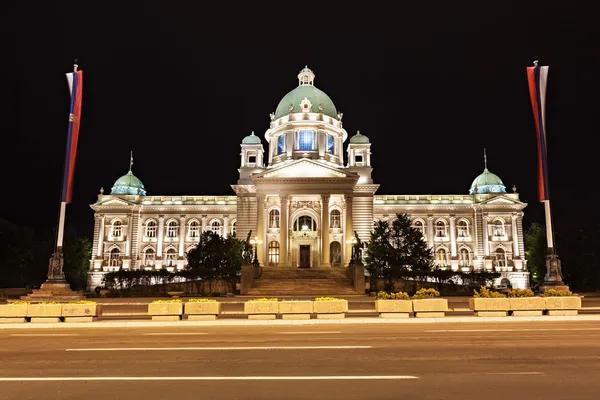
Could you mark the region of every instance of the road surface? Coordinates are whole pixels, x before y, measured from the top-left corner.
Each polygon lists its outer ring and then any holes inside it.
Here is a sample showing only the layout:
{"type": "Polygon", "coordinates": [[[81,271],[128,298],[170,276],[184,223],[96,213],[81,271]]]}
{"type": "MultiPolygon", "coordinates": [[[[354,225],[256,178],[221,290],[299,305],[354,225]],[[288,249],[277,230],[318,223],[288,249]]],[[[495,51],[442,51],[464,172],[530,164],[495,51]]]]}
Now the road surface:
{"type": "Polygon", "coordinates": [[[216,327],[7,330],[0,331],[0,399],[261,399],[327,399],[472,399],[541,398],[554,399],[597,399],[600,392],[600,322],[548,322],[476,323],[456,323],[356,325],[216,327]]]}

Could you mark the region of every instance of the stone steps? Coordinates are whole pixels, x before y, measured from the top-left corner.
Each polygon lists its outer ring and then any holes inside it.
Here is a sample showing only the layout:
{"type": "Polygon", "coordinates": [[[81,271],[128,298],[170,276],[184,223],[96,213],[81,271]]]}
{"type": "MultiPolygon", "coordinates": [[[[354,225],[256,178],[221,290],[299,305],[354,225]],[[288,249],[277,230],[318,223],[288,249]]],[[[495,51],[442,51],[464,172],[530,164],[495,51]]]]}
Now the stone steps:
{"type": "Polygon", "coordinates": [[[263,268],[261,277],[255,281],[248,294],[253,295],[275,296],[282,295],[352,295],[356,294],[351,281],[347,275],[345,268],[310,268],[305,269],[297,268],[263,268]]]}

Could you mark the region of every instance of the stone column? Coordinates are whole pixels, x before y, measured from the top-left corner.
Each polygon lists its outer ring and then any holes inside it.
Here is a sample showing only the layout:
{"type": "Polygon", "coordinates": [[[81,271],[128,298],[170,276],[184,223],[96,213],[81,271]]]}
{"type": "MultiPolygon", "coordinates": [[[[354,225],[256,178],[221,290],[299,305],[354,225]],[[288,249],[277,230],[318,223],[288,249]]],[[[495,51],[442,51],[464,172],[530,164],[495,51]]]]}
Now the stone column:
{"type": "Polygon", "coordinates": [[[511,217],[512,217],[511,223],[512,233],[513,251],[513,255],[514,257],[518,257],[520,256],[519,247],[518,235],[517,224],[517,214],[513,213],[511,217]]]}
{"type": "Polygon", "coordinates": [[[125,253],[125,257],[130,257],[131,251],[131,234],[132,230],[131,228],[132,222],[132,218],[128,216],[124,218],[124,221],[126,225],[125,235],[126,235],[125,253]]]}
{"type": "Polygon", "coordinates": [[[287,244],[288,238],[288,196],[288,194],[280,195],[280,260],[280,266],[288,266],[289,261],[287,257],[288,253],[288,248],[287,244]]]}
{"type": "Polygon", "coordinates": [[[160,215],[159,218],[158,231],[157,248],[156,257],[160,259],[161,257],[162,259],[163,240],[164,234],[164,216],[160,215]]]}
{"type": "Polygon", "coordinates": [[[427,219],[427,237],[428,245],[434,252],[434,235],[433,216],[428,216],[427,219]]]}
{"type": "Polygon", "coordinates": [[[207,226],[207,215],[202,215],[201,220],[201,231],[203,234],[206,230],[207,226]]]}
{"type": "Polygon", "coordinates": [[[224,219],[223,232],[223,237],[226,238],[228,237],[229,221],[229,217],[228,215],[224,215],[223,221],[224,219]]]}
{"type": "Polygon", "coordinates": [[[321,246],[322,250],[322,257],[321,266],[330,266],[330,254],[329,231],[330,227],[329,210],[329,206],[330,194],[326,193],[327,194],[321,194],[322,204],[321,238],[322,240],[321,246]]]}
{"type": "Polygon", "coordinates": [[[178,255],[180,258],[184,256],[185,233],[186,218],[187,217],[182,215],[181,217],[180,215],[179,238],[179,246],[178,255]]]}
{"type": "MultiPolygon", "coordinates": [[[[353,199],[352,194],[345,194],[346,205],[345,214],[346,218],[345,240],[350,240],[354,236],[352,218],[352,211],[353,199]]],[[[346,252],[346,259],[345,264],[349,264],[352,254],[352,244],[345,244],[346,252]]]]}
{"type": "Polygon", "coordinates": [[[100,224],[99,231],[98,240],[97,257],[103,258],[103,245],[105,233],[105,216],[100,214],[99,219],[100,219],[99,224],[100,224]]]}
{"type": "Polygon", "coordinates": [[[265,206],[265,196],[262,194],[257,194],[257,227],[256,232],[254,236],[263,241],[262,245],[256,245],[257,253],[257,258],[262,265],[265,265],[263,260],[264,254],[263,247],[266,240],[264,232],[265,232],[264,222],[265,206]]]}
{"type": "Polygon", "coordinates": [[[456,220],[455,216],[450,216],[450,229],[451,249],[451,256],[456,258],[457,254],[457,248],[456,233],[456,229],[455,220],[456,220]]]}
{"type": "Polygon", "coordinates": [[[489,249],[489,235],[488,226],[487,221],[488,223],[488,218],[487,213],[484,213],[482,219],[483,229],[483,233],[484,253],[487,258],[490,254],[489,249]]]}

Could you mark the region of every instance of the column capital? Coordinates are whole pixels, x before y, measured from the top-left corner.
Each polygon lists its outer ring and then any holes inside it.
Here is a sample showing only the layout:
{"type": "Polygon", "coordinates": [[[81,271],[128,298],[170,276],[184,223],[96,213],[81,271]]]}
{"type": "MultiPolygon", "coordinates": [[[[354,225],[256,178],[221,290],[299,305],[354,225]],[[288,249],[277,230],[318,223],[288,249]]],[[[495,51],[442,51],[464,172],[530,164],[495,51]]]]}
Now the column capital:
{"type": "Polygon", "coordinates": [[[201,215],[201,219],[204,220],[206,220],[207,219],[207,215],[201,215]]]}
{"type": "Polygon", "coordinates": [[[452,221],[456,220],[456,218],[454,214],[451,214],[449,217],[450,221],[452,221]]]}
{"type": "Polygon", "coordinates": [[[159,215],[158,219],[160,220],[158,221],[162,221],[160,222],[164,221],[165,218],[164,215],[159,215]]]}
{"type": "Polygon", "coordinates": [[[428,214],[427,219],[431,221],[432,220],[435,218],[431,215],[429,215],[428,214]]]}
{"type": "Polygon", "coordinates": [[[100,219],[104,218],[104,214],[100,214],[96,213],[94,215],[95,219],[100,219]]]}
{"type": "Polygon", "coordinates": [[[180,215],[180,221],[184,222],[185,221],[187,217],[184,215],[180,215]]]}
{"type": "Polygon", "coordinates": [[[511,218],[514,220],[518,218],[518,213],[512,213],[511,218]]]}

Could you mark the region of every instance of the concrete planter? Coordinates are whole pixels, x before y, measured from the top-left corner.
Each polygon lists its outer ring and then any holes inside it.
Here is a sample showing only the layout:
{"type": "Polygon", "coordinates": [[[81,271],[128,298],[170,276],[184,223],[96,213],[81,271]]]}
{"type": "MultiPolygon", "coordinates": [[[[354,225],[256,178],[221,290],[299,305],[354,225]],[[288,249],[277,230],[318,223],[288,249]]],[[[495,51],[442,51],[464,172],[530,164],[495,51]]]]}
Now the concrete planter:
{"type": "Polygon", "coordinates": [[[314,311],[318,319],[341,319],[345,318],[345,314],[348,310],[348,301],[343,299],[339,300],[314,301],[314,311]]]}
{"type": "Polygon", "coordinates": [[[430,299],[426,299],[412,300],[413,306],[413,310],[415,313],[415,317],[420,318],[437,318],[444,317],[445,313],[448,309],[448,304],[447,299],[434,298],[430,299]]]}
{"type": "Polygon", "coordinates": [[[94,317],[97,316],[97,304],[62,304],[62,316],[65,322],[92,322],[94,317]]]}
{"type": "Polygon", "coordinates": [[[509,298],[510,305],[511,315],[516,316],[540,316],[543,314],[543,310],[546,309],[546,303],[545,298],[539,297],[525,297],[521,298],[509,298]]]}
{"type": "Polygon", "coordinates": [[[188,316],[188,320],[216,320],[221,311],[221,302],[186,302],[185,305],[185,312],[188,316]]]}
{"type": "Polygon", "coordinates": [[[31,318],[31,322],[59,322],[62,315],[62,304],[29,304],[27,308],[27,316],[31,318]]]}
{"type": "Polygon", "coordinates": [[[183,312],[183,303],[149,303],[148,306],[148,314],[152,316],[152,320],[163,321],[172,321],[181,320],[183,312]]]}
{"type": "Polygon", "coordinates": [[[24,303],[25,304],[4,304],[0,305],[0,323],[5,323],[26,322],[25,318],[27,315],[28,304],[24,303]]]}
{"type": "Polygon", "coordinates": [[[469,308],[474,311],[476,316],[487,317],[506,317],[510,308],[510,302],[508,298],[469,298],[469,308]]]}
{"type": "Polygon", "coordinates": [[[543,299],[545,299],[547,314],[551,316],[571,316],[578,315],[578,311],[581,307],[581,297],[577,296],[570,296],[566,297],[547,297],[543,299]]]}
{"type": "Polygon", "coordinates": [[[276,314],[279,312],[278,301],[262,301],[258,302],[244,302],[244,312],[248,315],[248,319],[259,320],[271,320],[276,319],[276,314]]]}
{"type": "Polygon", "coordinates": [[[413,311],[413,304],[411,300],[375,300],[375,307],[376,311],[380,314],[380,317],[387,318],[408,318],[413,311]]]}
{"type": "Polygon", "coordinates": [[[310,319],[310,315],[314,312],[314,301],[281,301],[279,304],[279,313],[282,314],[282,319],[310,319]]]}

